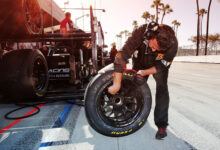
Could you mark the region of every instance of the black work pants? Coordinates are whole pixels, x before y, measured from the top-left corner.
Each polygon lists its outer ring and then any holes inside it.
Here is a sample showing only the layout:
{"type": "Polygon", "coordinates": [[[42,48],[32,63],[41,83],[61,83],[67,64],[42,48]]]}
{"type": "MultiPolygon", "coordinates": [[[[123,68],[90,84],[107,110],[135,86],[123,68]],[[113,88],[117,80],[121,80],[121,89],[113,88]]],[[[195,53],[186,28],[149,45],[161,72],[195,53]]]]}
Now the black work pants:
{"type": "MultiPolygon", "coordinates": [[[[166,128],[168,125],[168,114],[169,102],[169,98],[168,83],[167,85],[169,70],[163,70],[165,71],[158,72],[158,73],[153,75],[154,78],[156,82],[156,93],[155,102],[154,119],[155,123],[158,128],[166,128]]],[[[147,79],[149,78],[147,77],[146,77],[147,79]]]]}

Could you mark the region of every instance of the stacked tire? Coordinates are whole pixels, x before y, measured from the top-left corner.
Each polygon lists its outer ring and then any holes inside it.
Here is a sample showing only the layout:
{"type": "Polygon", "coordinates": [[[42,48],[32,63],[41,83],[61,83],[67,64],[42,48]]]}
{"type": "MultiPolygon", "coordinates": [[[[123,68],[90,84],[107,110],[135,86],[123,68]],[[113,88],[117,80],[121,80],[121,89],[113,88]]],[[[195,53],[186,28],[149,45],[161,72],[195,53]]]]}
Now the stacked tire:
{"type": "Polygon", "coordinates": [[[7,53],[3,55],[1,62],[0,69],[0,90],[3,95],[7,98],[11,98],[17,100],[32,98],[39,98],[44,96],[47,90],[48,82],[48,68],[46,60],[43,54],[38,50],[28,49],[24,49],[26,50],[14,50],[7,53]]]}

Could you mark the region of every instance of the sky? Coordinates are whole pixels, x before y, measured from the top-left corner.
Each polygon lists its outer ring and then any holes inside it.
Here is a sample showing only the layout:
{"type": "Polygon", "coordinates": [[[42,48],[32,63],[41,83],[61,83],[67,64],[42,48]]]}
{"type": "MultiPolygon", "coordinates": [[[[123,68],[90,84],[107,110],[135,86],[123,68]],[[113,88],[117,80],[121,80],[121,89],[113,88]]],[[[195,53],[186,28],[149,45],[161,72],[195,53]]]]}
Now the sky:
{"type": "MultiPolygon", "coordinates": [[[[88,9],[91,3],[94,8],[101,8],[106,10],[106,12],[96,11],[95,13],[102,25],[103,29],[105,33],[105,42],[111,49],[111,43],[118,42],[115,34],[119,34],[121,31],[128,30],[132,32],[133,28],[132,24],[133,20],[137,20],[139,25],[144,24],[145,20],[141,17],[144,11],[148,11],[152,14],[155,14],[155,9],[150,7],[153,1],[154,0],[69,0],[69,1],[69,5],[65,7],[79,8],[83,7],[88,9]]],[[[174,12],[165,16],[164,20],[164,24],[172,25],[172,21],[175,20],[180,21],[181,25],[178,30],[178,35],[179,46],[186,46],[194,44],[188,39],[197,34],[197,14],[196,16],[197,9],[196,4],[196,0],[162,0],[162,2],[166,4],[170,4],[170,6],[174,11],[174,12]]],[[[211,7],[209,33],[211,34],[220,33],[220,0],[213,0],[211,7]]],[[[90,31],[89,17],[86,16],[81,19],[77,20],[77,25],[81,28],[87,31],[90,31]]],[[[70,11],[72,14],[72,19],[74,22],[76,17],[77,18],[90,12],[87,11],[82,12],[78,10],[70,11]]],[[[209,0],[199,0],[200,9],[203,8],[208,9],[209,0]]],[[[68,0],[54,0],[58,5],[63,8],[64,6],[64,2],[68,1],[68,0]]],[[[206,33],[206,15],[203,22],[203,34],[206,33]]],[[[125,41],[123,39],[122,44],[123,45],[125,41]]]]}

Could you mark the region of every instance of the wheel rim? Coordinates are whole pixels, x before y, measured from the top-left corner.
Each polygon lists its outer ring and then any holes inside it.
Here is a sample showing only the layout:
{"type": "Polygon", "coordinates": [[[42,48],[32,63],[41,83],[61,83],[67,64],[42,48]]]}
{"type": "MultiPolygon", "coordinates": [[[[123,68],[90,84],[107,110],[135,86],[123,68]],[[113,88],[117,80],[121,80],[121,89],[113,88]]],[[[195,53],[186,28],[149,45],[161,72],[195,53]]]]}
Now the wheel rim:
{"type": "Polygon", "coordinates": [[[33,73],[32,78],[33,82],[33,86],[36,91],[39,91],[45,88],[47,81],[47,71],[45,65],[41,59],[37,59],[34,63],[33,73]]]}
{"type": "Polygon", "coordinates": [[[27,25],[30,31],[34,33],[39,33],[41,32],[42,24],[42,16],[40,11],[41,11],[38,5],[35,1],[25,0],[24,2],[25,12],[25,16],[27,25]]]}
{"type": "Polygon", "coordinates": [[[129,80],[123,80],[121,90],[114,96],[110,94],[109,95],[107,88],[113,83],[111,82],[107,83],[102,89],[102,93],[99,97],[97,103],[97,110],[99,115],[104,122],[109,125],[118,128],[127,126],[133,123],[140,117],[143,107],[143,95],[142,95],[139,87],[129,80]]]}

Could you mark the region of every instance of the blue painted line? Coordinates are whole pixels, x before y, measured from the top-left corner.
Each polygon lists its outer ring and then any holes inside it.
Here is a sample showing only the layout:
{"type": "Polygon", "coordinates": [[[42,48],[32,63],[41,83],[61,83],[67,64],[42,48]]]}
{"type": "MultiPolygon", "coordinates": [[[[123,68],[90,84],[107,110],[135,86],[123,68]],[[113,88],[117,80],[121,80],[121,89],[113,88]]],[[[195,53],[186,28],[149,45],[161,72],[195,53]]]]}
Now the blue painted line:
{"type": "Polygon", "coordinates": [[[46,145],[41,147],[51,146],[55,146],[68,144],[68,141],[58,141],[54,142],[47,142],[40,144],[42,145],[46,145]]]}
{"type": "MultiPolygon", "coordinates": [[[[63,111],[59,117],[55,122],[53,126],[52,127],[52,128],[56,128],[63,127],[63,126],[65,123],[68,117],[70,111],[72,107],[70,107],[74,104],[68,104],[63,111]]],[[[40,147],[45,147],[54,145],[53,144],[53,142],[47,142],[45,143],[41,143],[40,147]]],[[[74,102],[74,100],[71,101],[74,102]]]]}
{"type": "Polygon", "coordinates": [[[68,112],[69,112],[72,105],[73,104],[68,104],[62,113],[59,117],[54,124],[52,128],[58,128],[63,126],[66,121],[66,120],[68,116],[68,112]]]}

